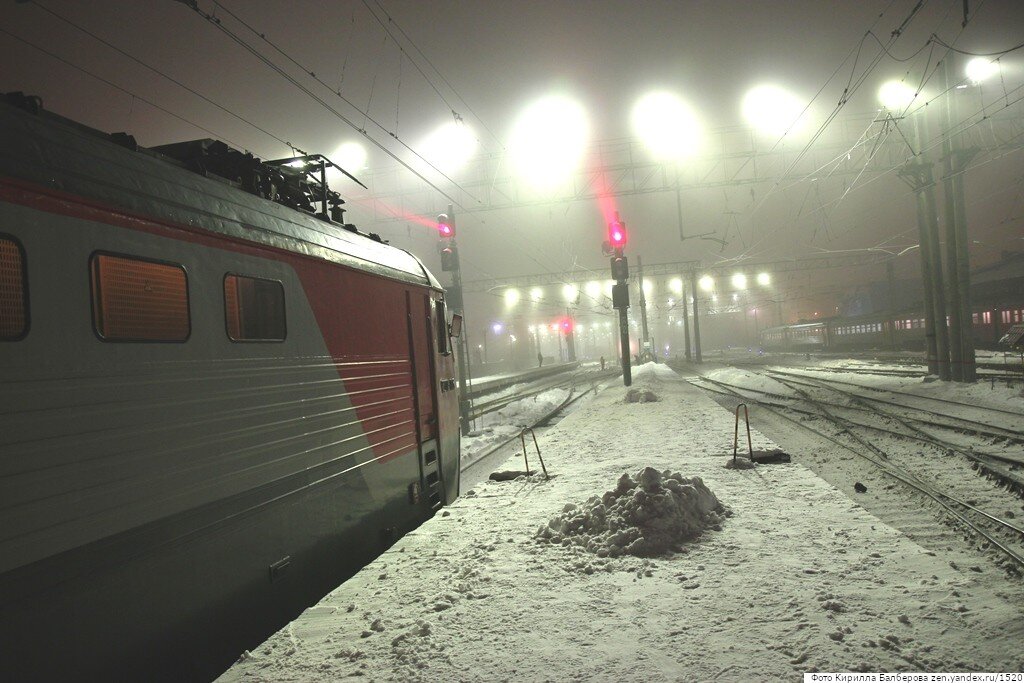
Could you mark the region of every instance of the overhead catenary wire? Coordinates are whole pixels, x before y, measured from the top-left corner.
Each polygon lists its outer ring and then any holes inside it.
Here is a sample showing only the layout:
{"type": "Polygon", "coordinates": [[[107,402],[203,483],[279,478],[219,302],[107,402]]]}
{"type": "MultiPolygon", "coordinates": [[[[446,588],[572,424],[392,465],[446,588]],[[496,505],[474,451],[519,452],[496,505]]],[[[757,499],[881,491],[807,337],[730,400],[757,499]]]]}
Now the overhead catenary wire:
{"type": "MultiPolygon", "coordinates": [[[[872,63],[871,70],[876,65],[883,54],[891,54],[890,49],[893,41],[901,35],[909,21],[920,8],[920,2],[915,7],[912,13],[904,22],[898,30],[893,32],[893,39],[888,47],[883,46],[883,51],[876,56],[876,60],[872,63]]],[[[941,63],[941,59],[937,62],[935,66],[929,69],[931,62],[931,55],[924,69],[921,82],[915,90],[915,97],[933,76],[937,71],[938,67],[941,63]]],[[[823,132],[825,126],[827,126],[838,112],[838,107],[829,118],[822,126],[800,154],[790,165],[790,170],[799,162],[803,155],[817,139],[816,136],[823,132]]],[[[915,113],[920,109],[924,108],[929,103],[935,100],[956,87],[956,85],[948,87],[946,91],[937,95],[915,109],[907,111],[903,116],[908,116],[915,113]]],[[[931,44],[937,36],[933,31],[922,47],[913,53],[912,57],[916,57],[926,48],[930,46],[935,47],[931,44]]],[[[753,209],[752,213],[757,211],[765,202],[772,193],[772,191],[778,188],[779,184],[777,181],[772,187],[762,198],[758,205],[753,209]]],[[[810,216],[820,211],[825,210],[825,207],[836,203],[836,199],[811,212],[810,216]]],[[[965,22],[960,28],[953,42],[955,43],[963,33],[967,25],[965,22]]],[[[761,236],[761,238],[751,248],[755,247],[761,243],[771,233],[761,236]]],[[[866,71],[858,81],[856,88],[862,84],[868,72],[866,71]]],[[[941,21],[945,21],[949,14],[953,5],[951,4],[947,9],[946,13],[941,21]]],[[[852,187],[843,192],[843,196],[839,198],[839,202],[848,195],[852,187]]],[[[984,1],[976,8],[975,17],[977,14],[977,9],[984,5],[984,1]]],[[[783,176],[788,175],[789,171],[783,174],[783,176]]],[[[841,99],[840,106],[844,103],[841,99]]],[[[845,97],[846,91],[843,92],[845,97]]],[[[873,179],[867,182],[872,182],[874,178],[873,179]]]]}
{"type": "Polygon", "coordinates": [[[213,131],[164,107],[141,95],[125,88],[68,60],[45,48],[0,27],[0,32],[60,62],[148,105],[182,122],[194,127],[219,139],[225,140],[237,147],[245,149],[240,143],[233,142],[228,138],[213,131]]]}
{"type": "MultiPolygon", "coordinates": [[[[112,50],[161,77],[171,82],[227,114],[285,146],[303,154],[307,153],[291,143],[258,125],[162,71],[113,44],[77,23],[35,0],[31,0],[32,4],[62,22],[89,36],[112,50]]],[[[46,53],[68,63],[51,52],[46,53]]],[[[246,149],[246,147],[232,142],[234,146],[246,149]]],[[[207,132],[211,132],[197,125],[192,124],[207,132]]],[[[89,74],[97,78],[94,74],[89,74]]]]}
{"type": "MultiPolygon", "coordinates": [[[[453,206],[465,210],[466,207],[441,189],[370,135],[365,129],[359,127],[268,58],[224,26],[219,19],[201,10],[194,4],[187,5],[265,64],[334,114],[381,150],[451,202],[453,206]]],[[[453,180],[443,173],[398,137],[396,133],[389,130],[338,92],[334,91],[312,71],[292,57],[279,46],[219,2],[214,0],[215,6],[221,9],[270,46],[289,61],[358,112],[362,113],[366,119],[385,132],[417,157],[436,171],[464,193],[478,203],[482,203],[453,180]]],[[[468,260],[464,259],[467,265],[485,272],[468,260]]],[[[543,266],[540,262],[531,256],[532,260],[543,266]]],[[[497,231],[504,236],[505,231],[497,231]]]]}
{"type": "MultiPolygon", "coordinates": [[[[504,146],[497,135],[489,128],[483,120],[473,109],[467,101],[450,82],[441,70],[437,68],[429,58],[378,0],[374,0],[374,2],[387,19],[387,23],[395,27],[402,36],[423,59],[432,70],[439,76],[442,81],[462,103],[465,107],[503,150],[504,146]]],[[[440,92],[436,86],[416,63],[410,59],[431,86],[457,119],[462,120],[457,111],[440,92]]],[[[362,3],[367,6],[374,18],[387,30],[387,25],[377,17],[376,13],[370,8],[366,0],[362,3]]],[[[392,39],[398,44],[397,40],[392,34],[392,39]]]]}
{"type": "MultiPolygon", "coordinates": [[[[368,141],[444,197],[455,206],[465,210],[466,206],[443,190],[371,135],[365,128],[359,126],[262,53],[224,25],[220,19],[192,4],[191,8],[208,22],[308,96],[364,137],[368,141]]],[[[218,1],[214,0],[214,5],[222,10],[308,76],[358,113],[363,115],[364,119],[392,138],[402,147],[472,200],[480,205],[481,201],[400,138],[396,132],[387,128],[372,116],[321,79],[315,72],[300,62],[258,30],[218,1]]]]}

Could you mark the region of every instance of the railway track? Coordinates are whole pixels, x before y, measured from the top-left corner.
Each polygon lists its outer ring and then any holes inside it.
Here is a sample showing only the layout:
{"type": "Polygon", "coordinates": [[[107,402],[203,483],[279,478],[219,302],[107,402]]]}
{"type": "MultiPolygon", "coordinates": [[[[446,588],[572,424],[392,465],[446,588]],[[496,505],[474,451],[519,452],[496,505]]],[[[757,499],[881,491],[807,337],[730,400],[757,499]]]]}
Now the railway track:
{"type": "Polygon", "coordinates": [[[575,385],[578,381],[590,379],[594,381],[600,381],[616,375],[618,371],[591,372],[578,370],[547,377],[526,383],[527,386],[518,391],[486,400],[476,399],[470,412],[470,420],[477,420],[487,414],[495,412],[517,401],[535,396],[556,388],[575,385]]]}
{"type": "Polygon", "coordinates": [[[938,397],[926,396],[896,389],[873,387],[847,381],[773,369],[768,369],[763,373],[774,378],[784,377],[796,381],[809,381],[816,386],[825,385],[852,400],[868,401],[873,403],[901,408],[913,412],[900,416],[914,421],[976,434],[980,436],[1010,441],[1024,445],[1024,434],[1019,430],[1008,429],[979,418],[998,415],[1024,426],[1024,412],[992,407],[983,407],[976,404],[938,397]],[[908,406],[907,399],[920,403],[954,407],[960,411],[973,411],[979,419],[974,419],[926,408],[920,405],[908,406]],[[864,393],[839,390],[836,385],[853,387],[871,392],[893,394],[904,398],[900,402],[864,393]],[[923,419],[916,417],[917,412],[929,415],[934,419],[923,419]]]}
{"type": "Polygon", "coordinates": [[[918,457],[925,462],[907,463],[906,449],[884,448],[884,438],[911,440],[938,450],[938,455],[953,453],[964,456],[965,462],[1013,486],[1024,486],[1019,458],[1007,463],[1005,458],[975,452],[947,442],[914,426],[901,417],[877,410],[870,403],[854,406],[822,400],[812,395],[790,378],[773,378],[784,390],[777,392],[731,384],[699,374],[699,379],[690,382],[706,390],[710,384],[717,393],[746,401],[755,401],[765,409],[804,430],[828,441],[873,466],[875,470],[934,501],[950,518],[977,538],[997,549],[1012,562],[1018,571],[1024,570],[1024,529],[1005,518],[982,509],[975,500],[986,487],[958,476],[952,481],[944,481],[928,465],[927,456],[918,457]],[[836,411],[851,410],[875,418],[875,424],[853,420],[836,411]],[[829,433],[814,426],[820,422],[835,433],[829,433]],[[882,438],[867,438],[860,432],[869,432],[882,438]],[[795,412],[804,419],[791,416],[795,412]],[[893,421],[902,429],[893,428],[893,421]]]}
{"type": "MultiPolygon", "coordinates": [[[[814,371],[834,373],[843,373],[867,375],[879,375],[897,377],[920,378],[928,376],[927,370],[920,368],[909,368],[904,369],[887,367],[843,366],[831,366],[827,367],[815,367],[814,371]]],[[[978,374],[978,381],[1016,382],[1020,382],[1024,377],[1020,372],[983,372],[978,374]]]]}
{"type": "MultiPolygon", "coordinates": [[[[616,369],[597,373],[573,373],[569,379],[570,390],[565,399],[557,406],[537,418],[525,428],[533,429],[546,425],[551,419],[590,393],[596,390],[597,386],[604,381],[620,374],[616,369]],[[589,380],[589,386],[581,391],[576,391],[576,384],[579,379],[589,380]]],[[[520,430],[512,434],[507,438],[464,460],[461,465],[461,470],[465,472],[483,462],[509,446],[520,439],[520,430]]],[[[501,406],[507,405],[512,402],[537,393],[532,391],[525,395],[517,394],[501,406]]],[[[556,387],[563,385],[568,382],[563,378],[562,382],[556,383],[556,387]]],[[[553,387],[549,387],[541,391],[546,391],[553,387]]]]}

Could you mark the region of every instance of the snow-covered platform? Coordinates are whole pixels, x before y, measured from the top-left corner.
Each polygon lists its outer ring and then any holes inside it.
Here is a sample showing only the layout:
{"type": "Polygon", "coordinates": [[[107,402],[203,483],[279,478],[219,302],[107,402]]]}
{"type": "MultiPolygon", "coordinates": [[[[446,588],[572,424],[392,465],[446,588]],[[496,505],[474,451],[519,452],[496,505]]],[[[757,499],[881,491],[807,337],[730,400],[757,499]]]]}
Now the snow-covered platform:
{"type": "MultiPolygon", "coordinates": [[[[225,681],[410,680],[459,681],[558,681],[795,680],[804,671],[1019,671],[1024,665],[1024,607],[1018,580],[1004,578],[990,563],[970,564],[928,551],[879,521],[845,495],[799,464],[766,465],[747,470],[727,469],[733,434],[733,415],[660,365],[638,367],[633,388],[652,392],[655,402],[625,402],[626,388],[612,385],[545,434],[540,446],[552,480],[483,482],[238,662],[220,679],[225,681]],[[571,503],[580,506],[614,488],[624,471],[635,475],[646,466],[699,477],[733,515],[661,558],[600,557],[580,546],[539,542],[536,533],[571,503]]],[[[755,432],[755,449],[774,446],[755,432]]]]}

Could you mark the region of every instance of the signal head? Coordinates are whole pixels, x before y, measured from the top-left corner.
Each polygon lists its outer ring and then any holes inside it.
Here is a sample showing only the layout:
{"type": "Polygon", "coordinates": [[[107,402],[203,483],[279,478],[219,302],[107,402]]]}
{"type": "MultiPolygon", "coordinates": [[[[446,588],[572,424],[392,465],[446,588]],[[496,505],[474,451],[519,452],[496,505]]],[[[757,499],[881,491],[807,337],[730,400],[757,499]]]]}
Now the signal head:
{"type": "Polygon", "coordinates": [[[628,238],[624,222],[616,220],[610,223],[608,227],[608,240],[611,247],[615,249],[620,249],[625,246],[628,238]]]}
{"type": "Polygon", "coordinates": [[[443,213],[438,215],[437,220],[437,227],[440,238],[451,238],[455,236],[455,232],[454,227],[450,221],[448,215],[443,213]]]}

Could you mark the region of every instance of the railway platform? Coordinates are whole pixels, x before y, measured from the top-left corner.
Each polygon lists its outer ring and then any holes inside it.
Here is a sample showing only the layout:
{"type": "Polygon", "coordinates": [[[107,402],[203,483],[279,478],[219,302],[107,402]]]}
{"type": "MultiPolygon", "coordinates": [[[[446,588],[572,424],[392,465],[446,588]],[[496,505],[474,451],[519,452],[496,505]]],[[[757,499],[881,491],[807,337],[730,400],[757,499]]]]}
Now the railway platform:
{"type": "MultiPolygon", "coordinates": [[[[557,681],[795,680],[809,671],[1020,671],[1024,666],[1024,596],[1020,583],[971,549],[926,548],[879,521],[853,499],[799,464],[799,452],[793,462],[730,470],[735,416],[663,366],[637,367],[631,391],[613,383],[540,437],[540,448],[550,476],[479,484],[265,642],[244,653],[220,681],[340,680],[557,681]],[[702,533],[650,558],[607,552],[609,546],[551,542],[542,530],[596,505],[592,498],[614,490],[624,472],[639,480],[644,467],[699,478],[729,512],[708,516],[702,533]]],[[[777,447],[757,431],[757,412],[751,411],[754,449],[777,447]]],[[[559,527],[567,538],[580,524],[568,523],[559,527]]],[[[522,458],[510,460],[505,469],[522,469],[522,458]]]]}

